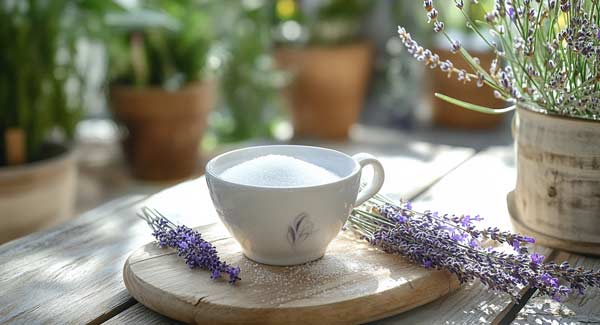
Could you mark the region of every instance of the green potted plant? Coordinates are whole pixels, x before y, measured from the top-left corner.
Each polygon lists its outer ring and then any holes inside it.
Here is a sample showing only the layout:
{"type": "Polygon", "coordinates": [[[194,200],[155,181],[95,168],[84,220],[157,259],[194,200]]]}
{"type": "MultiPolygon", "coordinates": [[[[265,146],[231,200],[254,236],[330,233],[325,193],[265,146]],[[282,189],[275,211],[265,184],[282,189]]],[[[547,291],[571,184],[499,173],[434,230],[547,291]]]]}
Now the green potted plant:
{"type": "MultiPolygon", "coordinates": [[[[496,114],[486,114],[470,110],[454,110],[449,103],[432,95],[436,92],[453,94],[457,99],[466,100],[474,104],[490,107],[499,107],[503,105],[503,101],[493,96],[491,89],[480,89],[474,83],[464,84],[459,84],[448,78],[445,72],[437,70],[429,74],[428,80],[432,91],[429,96],[432,112],[432,120],[435,124],[450,128],[469,129],[488,129],[498,127],[503,120],[504,115],[496,114]]],[[[442,8],[437,7],[445,18],[444,22],[446,31],[451,37],[462,40],[462,45],[472,56],[477,58],[482,66],[489,66],[495,58],[495,54],[465,22],[463,14],[468,15],[470,20],[477,21],[485,20],[485,14],[492,9],[493,0],[481,0],[476,3],[469,1],[464,3],[463,11],[454,10],[454,5],[452,1],[445,2],[442,8]]],[[[447,41],[443,35],[437,35],[433,39],[433,50],[444,59],[450,59],[458,69],[469,69],[469,64],[456,51],[452,51],[447,45],[447,41]]]]}
{"type": "Polygon", "coordinates": [[[206,4],[191,0],[177,1],[145,0],[123,13],[115,13],[108,16],[107,22],[112,29],[112,36],[109,43],[109,67],[110,97],[112,112],[125,129],[123,144],[124,152],[134,176],[149,180],[175,180],[191,176],[198,168],[200,142],[205,128],[206,117],[213,105],[214,91],[213,83],[207,78],[206,63],[213,35],[211,17],[206,4]]]}
{"type": "Polygon", "coordinates": [[[211,117],[211,132],[213,143],[230,143],[259,138],[273,138],[277,126],[281,119],[281,89],[286,81],[285,73],[276,68],[272,55],[273,41],[271,35],[272,12],[269,1],[247,2],[232,1],[215,4],[214,13],[222,18],[215,22],[219,47],[216,53],[221,66],[218,70],[220,91],[218,107],[211,117]]]}
{"type": "Polygon", "coordinates": [[[291,72],[293,80],[285,92],[291,109],[291,115],[295,137],[346,138],[351,127],[358,119],[363,103],[371,70],[372,45],[359,37],[363,20],[373,2],[362,0],[329,0],[318,2],[300,2],[292,0],[279,0],[276,4],[277,25],[276,30],[277,39],[280,44],[277,53],[277,59],[280,66],[291,72]]]}
{"type": "MultiPolygon", "coordinates": [[[[492,87],[495,97],[513,103],[509,108],[497,109],[477,105],[438,93],[436,96],[451,103],[476,111],[497,114],[517,109],[513,127],[517,157],[517,176],[516,189],[508,195],[508,204],[514,224],[520,231],[534,235],[540,244],[583,253],[600,254],[600,140],[600,7],[597,1],[539,1],[516,0],[511,2],[497,1],[482,21],[473,21],[465,14],[469,24],[497,56],[489,66],[482,66],[460,43],[445,32],[445,26],[431,0],[424,0],[424,7],[435,31],[448,38],[452,50],[458,52],[469,64],[469,69],[456,68],[452,61],[441,59],[439,55],[419,46],[405,28],[399,27],[399,36],[410,53],[430,67],[440,69],[460,82],[492,87]]],[[[455,0],[458,10],[464,11],[464,1],[455,0]]]]}
{"type": "Polygon", "coordinates": [[[84,73],[89,60],[78,52],[82,40],[87,39],[101,27],[101,14],[104,8],[112,6],[110,2],[88,0],[80,1],[59,0],[53,1],[24,0],[20,1],[3,1],[0,5],[0,37],[2,45],[0,58],[0,155],[0,243],[58,223],[70,217],[74,206],[77,166],[72,144],[76,123],[82,115],[83,102],[82,95],[87,87],[84,73]]]}

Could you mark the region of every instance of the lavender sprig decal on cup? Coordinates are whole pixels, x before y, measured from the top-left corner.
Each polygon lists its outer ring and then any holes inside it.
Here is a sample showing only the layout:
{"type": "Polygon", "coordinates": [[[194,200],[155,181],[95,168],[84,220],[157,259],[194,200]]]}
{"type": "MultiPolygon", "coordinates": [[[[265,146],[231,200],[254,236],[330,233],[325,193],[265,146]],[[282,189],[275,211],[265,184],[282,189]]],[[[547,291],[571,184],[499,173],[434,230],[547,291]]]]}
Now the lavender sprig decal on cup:
{"type": "Polygon", "coordinates": [[[409,202],[396,204],[382,195],[377,195],[366,204],[354,210],[349,218],[348,227],[360,234],[373,245],[379,247],[389,253],[399,254],[424,267],[446,270],[456,275],[461,283],[469,282],[478,279],[490,289],[510,294],[514,299],[518,299],[520,290],[527,286],[535,287],[542,295],[546,295],[558,300],[572,293],[584,294],[586,287],[600,287],[600,272],[571,267],[567,261],[557,265],[553,262],[544,263],[544,256],[535,253],[530,255],[526,245],[536,242],[532,238],[493,228],[479,229],[475,226],[476,222],[482,220],[480,216],[449,216],[430,211],[420,212],[413,210],[409,202]],[[496,242],[500,247],[486,247],[487,242],[496,242]],[[507,245],[511,248],[507,251],[501,249],[507,245]]]}
{"type": "Polygon", "coordinates": [[[221,278],[222,274],[228,275],[229,283],[233,284],[239,280],[240,268],[231,266],[224,262],[218,257],[216,248],[209,242],[203,239],[200,233],[188,227],[182,225],[178,226],[165,217],[156,210],[145,207],[142,210],[142,214],[138,214],[140,218],[144,219],[153,230],[152,234],[156,239],[158,245],[162,248],[168,247],[176,249],[179,256],[183,257],[187,265],[191,268],[198,268],[205,269],[211,272],[211,279],[221,278]]]}
{"type": "Polygon", "coordinates": [[[555,114],[595,120],[600,120],[600,2],[596,0],[536,0],[493,0],[489,9],[482,20],[475,19],[469,15],[466,1],[476,4],[476,0],[454,0],[454,10],[459,10],[465,18],[465,24],[476,33],[496,57],[489,67],[483,67],[478,59],[471,54],[446,32],[443,21],[443,14],[435,6],[433,0],[423,0],[427,20],[432,26],[434,31],[447,39],[451,52],[460,54],[470,66],[469,71],[455,68],[451,61],[446,60],[419,45],[405,28],[398,27],[399,36],[410,54],[433,69],[438,67],[463,83],[476,81],[478,86],[488,85],[496,96],[516,105],[498,110],[467,103],[441,94],[435,94],[442,99],[462,107],[482,112],[498,114],[515,108],[517,104],[525,104],[555,114]]]}

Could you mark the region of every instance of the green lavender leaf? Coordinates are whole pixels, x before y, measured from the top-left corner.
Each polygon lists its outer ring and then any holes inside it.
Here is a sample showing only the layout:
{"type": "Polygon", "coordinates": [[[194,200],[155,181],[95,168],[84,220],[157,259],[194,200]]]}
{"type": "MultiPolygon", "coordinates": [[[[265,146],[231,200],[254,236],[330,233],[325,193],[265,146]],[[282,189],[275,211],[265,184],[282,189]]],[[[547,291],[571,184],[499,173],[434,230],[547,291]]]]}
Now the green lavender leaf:
{"type": "Polygon", "coordinates": [[[453,98],[439,93],[435,93],[436,97],[450,103],[467,109],[479,112],[489,114],[501,114],[512,111],[516,108],[516,105],[510,106],[509,107],[496,109],[473,104],[453,98]]]}

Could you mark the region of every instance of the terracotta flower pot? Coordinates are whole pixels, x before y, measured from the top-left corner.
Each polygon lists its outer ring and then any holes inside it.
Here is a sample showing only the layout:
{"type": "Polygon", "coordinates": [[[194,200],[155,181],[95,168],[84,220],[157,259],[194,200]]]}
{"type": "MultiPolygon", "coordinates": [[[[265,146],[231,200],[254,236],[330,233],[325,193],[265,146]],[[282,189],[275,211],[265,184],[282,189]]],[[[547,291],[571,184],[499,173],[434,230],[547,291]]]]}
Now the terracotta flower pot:
{"type": "MultiPolygon", "coordinates": [[[[504,117],[503,115],[494,115],[482,113],[458,107],[434,96],[433,93],[441,93],[471,103],[493,108],[501,108],[507,105],[503,101],[494,97],[493,90],[486,86],[481,87],[477,87],[475,81],[465,84],[457,80],[455,75],[448,79],[447,73],[437,69],[428,74],[432,91],[427,92],[431,94],[432,119],[435,124],[451,128],[466,129],[488,129],[496,127],[501,123],[504,117]]],[[[470,70],[468,63],[458,53],[454,54],[446,50],[436,50],[442,60],[450,59],[456,68],[470,70]]],[[[489,67],[494,57],[493,52],[473,52],[472,54],[480,59],[482,67],[489,67]]]]}
{"type": "Polygon", "coordinates": [[[127,133],[123,141],[124,152],[134,176],[143,179],[161,181],[175,180],[190,177],[198,168],[200,142],[205,129],[206,117],[213,104],[213,83],[192,84],[180,90],[171,92],[158,88],[137,89],[126,87],[112,87],[111,92],[112,109],[116,119],[126,128],[127,133]]]}
{"type": "Polygon", "coordinates": [[[285,92],[291,111],[291,115],[295,137],[346,138],[352,125],[357,122],[363,103],[371,70],[372,47],[370,43],[357,43],[355,44],[332,47],[282,48],[277,51],[276,58],[280,66],[292,72],[293,80],[285,92]]]}
{"type": "Polygon", "coordinates": [[[0,168],[0,244],[38,230],[45,229],[60,223],[70,218],[74,209],[77,171],[77,162],[73,151],[61,146],[53,145],[51,149],[56,149],[61,153],[51,158],[22,165],[0,168]]]}
{"type": "Polygon", "coordinates": [[[509,195],[508,202],[511,215],[518,230],[533,235],[540,244],[571,251],[600,255],[600,121],[595,121],[545,114],[534,108],[522,106],[518,108],[514,126],[514,133],[517,156],[517,181],[515,190],[509,195]]]}

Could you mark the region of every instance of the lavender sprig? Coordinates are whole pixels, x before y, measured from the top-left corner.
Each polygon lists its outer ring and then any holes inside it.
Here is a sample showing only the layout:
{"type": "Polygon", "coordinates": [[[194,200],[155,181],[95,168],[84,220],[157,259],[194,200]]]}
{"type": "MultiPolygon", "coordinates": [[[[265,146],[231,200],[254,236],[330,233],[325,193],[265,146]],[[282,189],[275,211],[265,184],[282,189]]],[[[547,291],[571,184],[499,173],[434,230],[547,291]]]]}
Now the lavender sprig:
{"type": "Polygon", "coordinates": [[[425,267],[446,270],[455,274],[461,283],[469,282],[477,279],[493,290],[509,293],[514,299],[519,299],[519,293],[522,288],[529,286],[537,288],[540,293],[558,300],[574,292],[584,294],[586,287],[600,287],[600,272],[571,267],[567,261],[557,265],[553,262],[544,263],[544,256],[536,253],[530,255],[525,245],[535,242],[533,238],[512,233],[493,227],[480,230],[472,223],[482,220],[481,217],[441,215],[435,212],[418,212],[412,209],[410,202],[401,202],[397,204],[378,194],[365,205],[354,210],[349,219],[349,227],[364,237],[370,243],[389,253],[399,254],[425,267]],[[499,244],[498,248],[486,247],[486,241],[499,244]],[[502,251],[503,245],[511,245],[514,251],[502,251]]]}
{"type": "MultiPolygon", "coordinates": [[[[428,22],[433,25],[433,30],[448,39],[452,53],[460,53],[470,67],[470,71],[456,69],[452,63],[419,46],[402,26],[398,30],[399,36],[410,53],[431,68],[439,66],[450,77],[454,74],[464,83],[476,80],[478,86],[487,85],[493,89],[495,96],[512,103],[532,104],[553,113],[596,120],[600,119],[600,0],[536,0],[494,0],[493,5],[481,21],[471,18],[463,0],[454,0],[454,7],[463,14],[467,27],[475,32],[496,56],[489,68],[485,67],[445,31],[441,13],[435,6],[433,0],[423,0],[423,6],[428,22]]],[[[498,111],[454,99],[441,94],[436,94],[442,99],[466,108],[490,113],[498,111]]],[[[470,0],[473,5],[477,0],[470,0]]]]}
{"type": "Polygon", "coordinates": [[[142,207],[142,214],[137,215],[146,221],[153,231],[152,235],[156,238],[157,244],[162,248],[168,247],[176,249],[179,256],[183,257],[187,265],[191,268],[197,268],[205,269],[211,272],[211,279],[221,278],[222,274],[227,274],[229,279],[229,283],[233,284],[240,280],[239,274],[241,268],[231,266],[224,262],[218,257],[216,248],[209,242],[202,238],[201,233],[183,225],[178,226],[165,217],[156,210],[146,207],[142,207]]]}

